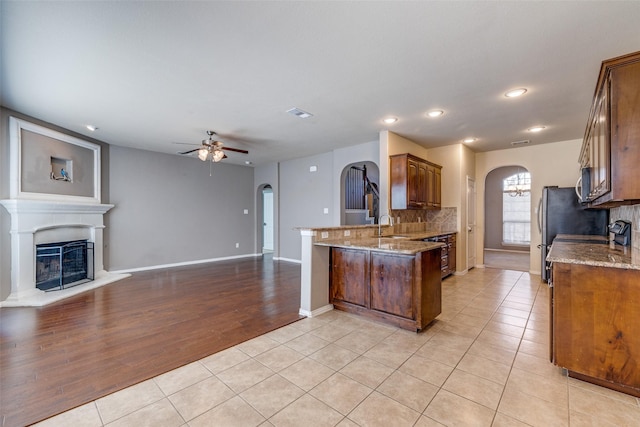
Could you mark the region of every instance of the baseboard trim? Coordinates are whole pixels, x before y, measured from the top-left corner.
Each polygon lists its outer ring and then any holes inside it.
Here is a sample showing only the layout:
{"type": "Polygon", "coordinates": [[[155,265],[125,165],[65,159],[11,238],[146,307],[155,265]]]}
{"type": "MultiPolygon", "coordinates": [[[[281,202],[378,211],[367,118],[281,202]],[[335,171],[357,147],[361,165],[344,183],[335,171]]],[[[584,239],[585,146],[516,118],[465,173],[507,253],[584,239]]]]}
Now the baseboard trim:
{"type": "Polygon", "coordinates": [[[300,264],[303,262],[300,260],[292,259],[281,257],[273,257],[273,260],[283,261],[295,263],[300,264]]]}
{"type": "Polygon", "coordinates": [[[213,262],[254,257],[258,257],[264,255],[260,253],[254,254],[249,254],[234,256],[214,258],[199,260],[165,264],[143,267],[110,271],[110,273],[120,274],[123,273],[129,273],[146,271],[160,269],[184,266],[194,265],[213,262]]]}
{"type": "Polygon", "coordinates": [[[327,312],[332,311],[334,308],[332,304],[329,304],[312,311],[305,310],[301,308],[300,307],[299,313],[300,315],[308,317],[315,317],[327,312]]]}

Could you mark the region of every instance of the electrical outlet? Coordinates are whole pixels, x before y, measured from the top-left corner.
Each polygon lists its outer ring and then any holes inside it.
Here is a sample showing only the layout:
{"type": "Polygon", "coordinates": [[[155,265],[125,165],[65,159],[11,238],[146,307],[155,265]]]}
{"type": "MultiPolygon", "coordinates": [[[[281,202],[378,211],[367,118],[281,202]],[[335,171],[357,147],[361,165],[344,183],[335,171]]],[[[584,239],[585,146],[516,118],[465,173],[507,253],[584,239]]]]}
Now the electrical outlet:
{"type": "Polygon", "coordinates": [[[250,212],[249,211],[248,209],[244,209],[243,213],[246,215],[250,212]]]}
{"type": "Polygon", "coordinates": [[[239,243],[236,243],[235,246],[237,248],[239,248],[239,243]]]}
{"type": "Polygon", "coordinates": [[[329,209],[328,208],[324,208],[323,211],[324,214],[328,214],[329,213],[329,209]]]}
{"type": "Polygon", "coordinates": [[[329,233],[325,231],[326,232],[321,232],[321,238],[325,239],[328,238],[329,234],[329,233]]]}
{"type": "Polygon", "coordinates": [[[316,172],[317,170],[317,166],[310,166],[309,171],[312,172],[316,172]]]}
{"type": "Polygon", "coordinates": [[[350,230],[346,230],[345,229],[344,234],[345,237],[350,236],[350,230]]]}

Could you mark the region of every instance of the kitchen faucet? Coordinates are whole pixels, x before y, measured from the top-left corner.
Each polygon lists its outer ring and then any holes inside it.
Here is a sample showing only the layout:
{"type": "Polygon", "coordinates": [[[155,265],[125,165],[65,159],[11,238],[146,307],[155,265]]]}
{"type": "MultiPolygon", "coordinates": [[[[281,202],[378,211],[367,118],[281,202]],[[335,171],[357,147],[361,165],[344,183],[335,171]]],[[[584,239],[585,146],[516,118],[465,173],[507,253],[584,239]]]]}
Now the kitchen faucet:
{"type": "Polygon", "coordinates": [[[389,222],[390,225],[393,226],[393,218],[388,214],[381,214],[378,220],[379,229],[378,232],[378,237],[382,237],[381,224],[382,219],[386,216],[388,218],[389,222]]]}

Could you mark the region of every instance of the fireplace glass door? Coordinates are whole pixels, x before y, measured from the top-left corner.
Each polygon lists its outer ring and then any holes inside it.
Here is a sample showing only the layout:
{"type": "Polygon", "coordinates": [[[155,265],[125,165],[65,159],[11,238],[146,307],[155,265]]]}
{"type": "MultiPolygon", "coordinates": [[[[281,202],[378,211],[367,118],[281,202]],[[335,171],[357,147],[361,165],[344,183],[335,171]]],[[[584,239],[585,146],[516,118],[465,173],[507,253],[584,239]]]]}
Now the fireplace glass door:
{"type": "Polygon", "coordinates": [[[39,245],[36,248],[36,288],[46,291],[63,289],[83,283],[94,279],[94,256],[93,258],[94,247],[93,242],[84,241],[79,241],[63,242],[39,245]]]}

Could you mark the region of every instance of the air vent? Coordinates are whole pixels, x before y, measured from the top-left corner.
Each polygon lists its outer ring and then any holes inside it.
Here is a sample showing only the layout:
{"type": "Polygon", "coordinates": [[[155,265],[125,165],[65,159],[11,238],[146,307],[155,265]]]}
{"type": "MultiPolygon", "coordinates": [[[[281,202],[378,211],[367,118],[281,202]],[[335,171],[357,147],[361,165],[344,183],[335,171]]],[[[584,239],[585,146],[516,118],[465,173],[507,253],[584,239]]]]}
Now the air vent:
{"type": "Polygon", "coordinates": [[[511,145],[515,147],[518,146],[526,145],[530,143],[530,140],[520,140],[522,141],[517,141],[511,142],[511,145]]]}
{"type": "Polygon", "coordinates": [[[313,114],[307,112],[300,109],[296,107],[295,107],[285,111],[300,118],[308,118],[313,116],[313,114]]]}

